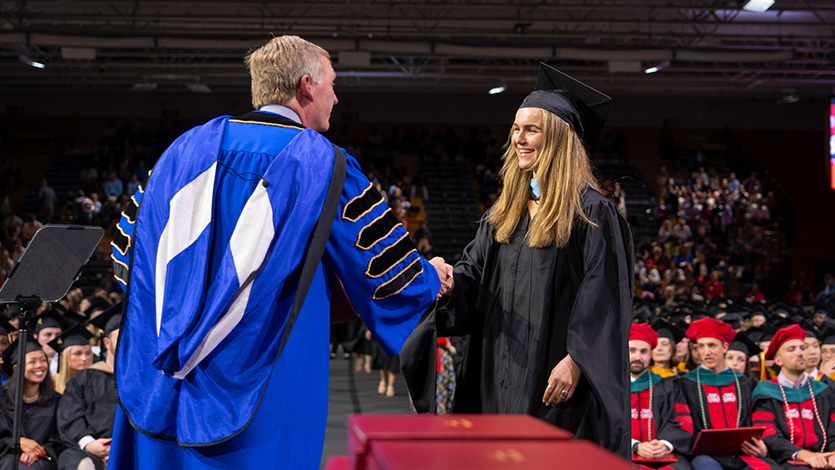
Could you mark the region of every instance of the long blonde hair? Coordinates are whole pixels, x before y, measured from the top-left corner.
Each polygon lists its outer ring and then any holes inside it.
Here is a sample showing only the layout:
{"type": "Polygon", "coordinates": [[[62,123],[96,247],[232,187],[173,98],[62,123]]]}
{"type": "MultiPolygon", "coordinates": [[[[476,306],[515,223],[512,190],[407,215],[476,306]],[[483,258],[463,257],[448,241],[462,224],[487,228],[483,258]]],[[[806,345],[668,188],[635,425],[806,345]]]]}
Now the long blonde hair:
{"type": "Polygon", "coordinates": [[[78,370],[70,369],[69,365],[70,359],[73,349],[78,346],[71,346],[66,348],[60,353],[61,355],[59,362],[58,372],[52,376],[55,384],[55,390],[59,393],[63,394],[67,384],[76,371],[78,370]]]}
{"type": "MultiPolygon", "coordinates": [[[[530,247],[566,246],[577,218],[591,225],[595,225],[582,210],[582,195],[589,185],[597,186],[589,158],[577,134],[565,121],[548,111],[539,108],[542,114],[544,143],[537,162],[537,183],[541,193],[537,216],[533,218],[526,235],[526,241],[530,247]]],[[[501,243],[508,243],[527,207],[530,191],[530,182],[533,177],[533,171],[520,169],[516,150],[512,143],[513,132],[511,129],[503,157],[504,163],[500,173],[503,183],[503,189],[487,220],[495,226],[495,240],[501,243]]]]}

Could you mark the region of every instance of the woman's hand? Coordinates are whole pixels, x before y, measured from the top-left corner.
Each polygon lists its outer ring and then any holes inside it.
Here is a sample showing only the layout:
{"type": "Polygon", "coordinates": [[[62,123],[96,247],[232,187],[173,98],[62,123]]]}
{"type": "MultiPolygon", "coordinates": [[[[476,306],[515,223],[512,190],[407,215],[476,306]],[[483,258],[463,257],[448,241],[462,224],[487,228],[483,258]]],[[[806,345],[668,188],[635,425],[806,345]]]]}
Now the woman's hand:
{"type": "Polygon", "coordinates": [[[753,457],[761,458],[765,458],[767,454],[767,448],[765,444],[762,440],[752,437],[750,440],[742,442],[741,449],[746,455],[753,457]]]}
{"type": "Polygon", "coordinates": [[[36,441],[21,436],[20,441],[21,449],[24,454],[32,454],[36,456],[46,456],[46,453],[43,447],[39,445],[36,441]]]}
{"type": "Polygon", "coordinates": [[[547,405],[552,405],[567,401],[571,399],[582,375],[581,371],[570,355],[566,355],[554,368],[551,372],[543,397],[543,403],[547,405]]]}

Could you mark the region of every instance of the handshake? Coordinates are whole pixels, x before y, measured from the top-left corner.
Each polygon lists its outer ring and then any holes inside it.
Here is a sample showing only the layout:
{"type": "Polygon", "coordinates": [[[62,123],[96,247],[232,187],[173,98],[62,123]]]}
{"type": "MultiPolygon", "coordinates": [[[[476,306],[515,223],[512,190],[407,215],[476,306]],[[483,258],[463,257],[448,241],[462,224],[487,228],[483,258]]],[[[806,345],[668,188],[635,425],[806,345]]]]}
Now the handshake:
{"type": "Polygon", "coordinates": [[[454,287],[453,270],[453,266],[446,263],[442,257],[436,257],[430,260],[430,263],[436,268],[439,279],[441,283],[441,287],[436,299],[436,300],[445,295],[451,292],[454,287]]]}

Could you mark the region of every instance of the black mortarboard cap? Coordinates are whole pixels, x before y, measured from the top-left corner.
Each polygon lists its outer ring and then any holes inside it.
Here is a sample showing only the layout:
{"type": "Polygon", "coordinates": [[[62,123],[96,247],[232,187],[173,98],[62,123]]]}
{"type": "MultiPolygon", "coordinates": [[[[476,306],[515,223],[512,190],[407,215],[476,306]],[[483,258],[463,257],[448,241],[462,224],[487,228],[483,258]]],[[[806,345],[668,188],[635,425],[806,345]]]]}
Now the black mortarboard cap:
{"type": "Polygon", "coordinates": [[[652,328],[658,333],[659,337],[666,337],[676,343],[680,342],[685,336],[686,331],[661,318],[656,318],[651,324],[652,328]]]}
{"type": "Polygon", "coordinates": [[[52,307],[60,313],[64,315],[64,317],[73,322],[78,323],[86,320],[87,318],[86,316],[74,310],[65,308],[64,306],[59,303],[55,303],[52,307]]]}
{"type": "Polygon", "coordinates": [[[11,325],[6,317],[0,314],[0,335],[4,336],[8,336],[12,332],[18,330],[15,328],[11,325]]]}
{"type": "Polygon", "coordinates": [[[762,351],[752,339],[747,335],[743,333],[738,333],[732,342],[729,346],[729,350],[734,350],[746,353],[748,357],[754,356],[760,354],[762,351]]]}
{"type": "Polygon", "coordinates": [[[88,345],[90,344],[89,340],[94,337],[93,333],[88,330],[84,324],[79,324],[63,332],[59,337],[47,344],[58,353],[60,353],[68,347],[80,345],[88,345]]]}
{"type": "Polygon", "coordinates": [[[826,327],[822,332],[821,336],[823,337],[822,344],[825,345],[835,345],[835,328],[830,327],[826,327]]]}
{"type": "Polygon", "coordinates": [[[110,332],[120,328],[121,320],[121,314],[123,307],[123,303],[119,302],[105,310],[86,323],[91,324],[98,329],[104,331],[104,336],[108,336],[110,332]]]}
{"type": "Polygon", "coordinates": [[[728,313],[723,316],[720,320],[725,323],[729,324],[733,329],[737,330],[741,327],[742,317],[743,317],[741,313],[728,313]]]}
{"type": "Polygon", "coordinates": [[[73,326],[73,322],[72,322],[61,314],[57,309],[50,309],[37,316],[32,318],[31,321],[33,333],[37,335],[43,328],[60,328],[63,332],[73,326]]]}
{"type": "Polygon", "coordinates": [[[525,98],[520,108],[534,107],[544,109],[560,117],[577,133],[589,153],[593,153],[600,139],[611,101],[610,97],[544,63],[540,63],[540,67],[537,79],[535,90],[525,98]]]}
{"type": "MultiPolygon", "coordinates": [[[[4,372],[7,376],[11,376],[13,372],[13,366],[17,364],[18,354],[18,349],[19,341],[15,340],[2,354],[2,358],[3,362],[2,367],[4,372]]],[[[42,350],[42,348],[38,341],[30,335],[27,335],[25,353],[37,350],[42,350]]]]}

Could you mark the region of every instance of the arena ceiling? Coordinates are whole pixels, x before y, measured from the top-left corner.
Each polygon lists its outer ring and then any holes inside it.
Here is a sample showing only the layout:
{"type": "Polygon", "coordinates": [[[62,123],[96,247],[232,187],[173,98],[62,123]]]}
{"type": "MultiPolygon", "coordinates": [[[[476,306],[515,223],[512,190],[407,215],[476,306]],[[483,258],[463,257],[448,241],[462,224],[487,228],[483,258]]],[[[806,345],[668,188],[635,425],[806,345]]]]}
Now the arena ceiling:
{"type": "Polygon", "coordinates": [[[155,93],[182,92],[187,86],[194,92],[247,93],[249,78],[241,59],[246,51],[259,46],[273,35],[296,34],[318,43],[333,53],[340,92],[484,93],[498,85],[522,94],[533,87],[538,61],[545,61],[612,94],[774,97],[791,101],[793,96],[825,96],[835,93],[835,0],[779,0],[764,13],[743,11],[744,0],[465,0],[461,1],[365,0],[282,2],[220,1],[114,1],[78,0],[26,1],[0,1],[0,77],[3,93],[42,93],[153,88],[155,93]],[[643,73],[650,66],[661,67],[655,74],[643,73]],[[34,62],[44,63],[43,70],[30,66],[34,62]]]}

